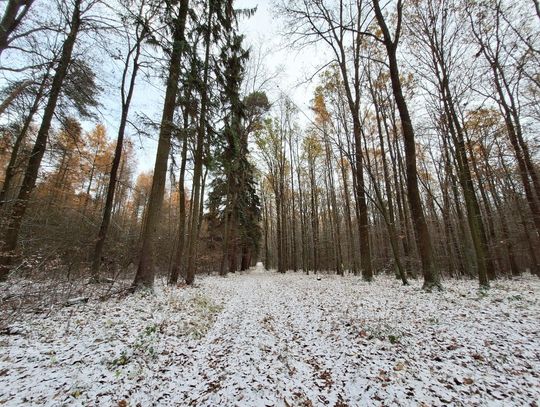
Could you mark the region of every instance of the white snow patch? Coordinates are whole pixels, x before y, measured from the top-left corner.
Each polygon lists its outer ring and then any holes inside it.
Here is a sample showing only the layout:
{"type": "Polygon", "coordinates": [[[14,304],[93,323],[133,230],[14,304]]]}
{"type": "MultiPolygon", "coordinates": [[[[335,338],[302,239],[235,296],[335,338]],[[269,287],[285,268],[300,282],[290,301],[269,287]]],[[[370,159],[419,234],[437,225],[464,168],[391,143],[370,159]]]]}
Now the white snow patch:
{"type": "Polygon", "coordinates": [[[540,280],[531,276],[495,282],[487,293],[479,292],[474,281],[445,281],[445,292],[428,294],[420,290],[420,281],[403,288],[397,280],[379,276],[371,285],[355,277],[323,276],[319,282],[314,275],[265,273],[260,265],[251,273],[199,279],[196,288],[169,288],[158,285],[155,295],[139,293],[120,300],[94,301],[61,309],[47,316],[35,316],[17,325],[17,334],[0,336],[0,405],[116,405],[125,400],[129,406],[165,405],[328,406],[363,405],[535,405],[540,398],[540,306],[539,302],[540,280]]]}

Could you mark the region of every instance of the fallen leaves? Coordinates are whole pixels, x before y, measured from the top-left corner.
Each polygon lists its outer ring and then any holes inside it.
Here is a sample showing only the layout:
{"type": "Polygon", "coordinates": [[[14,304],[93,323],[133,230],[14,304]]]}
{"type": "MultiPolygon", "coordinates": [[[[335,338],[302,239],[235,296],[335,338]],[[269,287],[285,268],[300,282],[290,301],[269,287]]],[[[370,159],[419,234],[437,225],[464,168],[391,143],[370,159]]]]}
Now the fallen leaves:
{"type": "Polygon", "coordinates": [[[8,404],[47,404],[48,399],[60,404],[76,401],[84,405],[117,405],[123,407],[157,403],[161,405],[278,405],[302,406],[325,405],[339,407],[376,404],[394,405],[487,404],[523,405],[539,397],[537,372],[540,368],[537,318],[540,308],[537,300],[540,284],[537,280],[500,281],[489,293],[480,297],[469,281],[447,281],[448,291],[430,294],[420,291],[419,282],[403,288],[395,280],[379,277],[373,284],[366,284],[354,277],[324,277],[322,284],[300,274],[262,274],[202,279],[199,286],[189,290],[158,288],[157,296],[128,296],[122,300],[107,301],[98,306],[93,302],[56,313],[45,319],[30,319],[21,326],[28,335],[5,336],[0,348],[0,399],[8,404]],[[43,377],[48,379],[42,383],[35,380],[43,377]]]}

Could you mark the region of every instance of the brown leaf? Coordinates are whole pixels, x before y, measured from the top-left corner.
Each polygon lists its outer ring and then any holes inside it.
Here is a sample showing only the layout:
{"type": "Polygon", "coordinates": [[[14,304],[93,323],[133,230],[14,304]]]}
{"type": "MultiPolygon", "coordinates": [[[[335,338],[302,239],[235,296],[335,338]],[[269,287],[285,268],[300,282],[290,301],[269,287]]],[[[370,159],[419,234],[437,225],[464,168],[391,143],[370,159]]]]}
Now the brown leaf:
{"type": "Polygon", "coordinates": [[[480,361],[484,362],[483,361],[485,360],[483,356],[482,355],[478,353],[473,353],[475,354],[472,354],[473,359],[480,361]]]}

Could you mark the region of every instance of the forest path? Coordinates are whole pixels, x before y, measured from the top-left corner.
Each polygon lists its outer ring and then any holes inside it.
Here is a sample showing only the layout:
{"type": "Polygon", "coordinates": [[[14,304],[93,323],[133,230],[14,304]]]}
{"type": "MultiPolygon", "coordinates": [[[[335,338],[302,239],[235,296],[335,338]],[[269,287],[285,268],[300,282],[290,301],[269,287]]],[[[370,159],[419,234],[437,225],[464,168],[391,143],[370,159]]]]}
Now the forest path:
{"type": "Polygon", "coordinates": [[[310,402],[334,405],[343,398],[344,383],[338,383],[344,372],[340,362],[345,356],[342,351],[349,346],[338,336],[342,328],[330,315],[332,309],[340,305],[340,298],[330,299],[330,304],[321,303],[321,291],[325,291],[324,284],[313,277],[308,291],[305,286],[299,287],[275,273],[267,272],[260,264],[248,273],[231,277],[236,283],[235,293],[206,337],[195,360],[177,385],[181,388],[186,404],[230,405],[231,400],[237,400],[238,405],[297,405],[310,402]]]}
{"type": "Polygon", "coordinates": [[[229,300],[213,326],[194,352],[194,356],[170,382],[170,393],[187,405],[270,406],[423,405],[455,404],[460,405],[498,405],[525,403],[536,399],[539,381],[540,353],[529,341],[539,333],[531,308],[540,310],[538,301],[531,299],[540,284],[534,279],[534,290],[527,292],[528,301],[520,294],[509,292],[507,286],[491,290],[489,297],[478,297],[476,289],[466,282],[437,295],[421,292],[419,280],[411,287],[402,287],[398,281],[386,278],[369,285],[355,277],[318,276],[295,273],[280,274],[269,272],[259,266],[247,273],[231,275],[221,281],[213,279],[204,282],[233,290],[229,300]],[[527,305],[514,302],[526,300],[527,305]]]}

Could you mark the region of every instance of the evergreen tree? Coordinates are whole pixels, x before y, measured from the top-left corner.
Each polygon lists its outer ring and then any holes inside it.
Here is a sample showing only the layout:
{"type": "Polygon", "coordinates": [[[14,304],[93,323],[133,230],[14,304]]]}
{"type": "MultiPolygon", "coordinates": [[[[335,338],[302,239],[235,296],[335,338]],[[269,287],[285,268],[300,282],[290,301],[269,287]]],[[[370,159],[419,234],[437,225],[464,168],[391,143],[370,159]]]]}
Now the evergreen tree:
{"type": "Polygon", "coordinates": [[[239,257],[241,257],[240,269],[244,270],[250,266],[252,257],[257,254],[261,235],[260,222],[261,213],[260,200],[256,192],[255,168],[248,158],[248,138],[263,114],[269,107],[266,95],[261,93],[254,93],[242,100],[240,94],[240,88],[244,77],[245,65],[249,55],[242,47],[243,37],[233,32],[227,36],[221,52],[222,70],[223,74],[218,77],[223,87],[222,100],[227,109],[222,134],[222,143],[215,161],[219,162],[209,197],[210,221],[214,231],[222,229],[223,239],[223,251],[220,269],[220,274],[225,275],[227,262],[231,273],[237,270],[239,257]]]}

